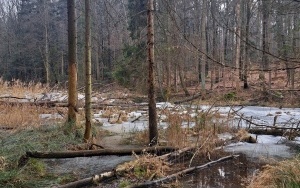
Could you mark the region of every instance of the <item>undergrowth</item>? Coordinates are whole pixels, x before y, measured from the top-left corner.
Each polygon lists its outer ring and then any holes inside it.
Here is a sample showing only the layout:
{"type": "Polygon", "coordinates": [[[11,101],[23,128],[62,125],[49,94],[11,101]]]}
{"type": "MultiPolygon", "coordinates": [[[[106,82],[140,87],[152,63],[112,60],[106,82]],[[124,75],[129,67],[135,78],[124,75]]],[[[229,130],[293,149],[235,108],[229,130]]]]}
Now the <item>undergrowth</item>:
{"type": "Polygon", "coordinates": [[[0,153],[2,161],[0,165],[0,187],[20,187],[24,188],[39,187],[48,187],[51,185],[60,183],[61,180],[62,179],[53,174],[46,173],[46,164],[40,160],[34,159],[30,159],[26,165],[22,167],[18,167],[18,161],[22,155],[23,155],[28,151],[59,151],[66,150],[69,145],[73,145],[82,142],[81,138],[71,133],[66,135],[64,132],[65,127],[56,125],[57,126],[35,128],[19,130],[7,136],[2,136],[0,144],[0,153]]]}
{"type": "Polygon", "coordinates": [[[287,160],[279,162],[275,165],[266,165],[262,171],[253,178],[248,187],[249,188],[299,188],[300,186],[300,155],[298,155],[298,156],[292,159],[287,160]]]}

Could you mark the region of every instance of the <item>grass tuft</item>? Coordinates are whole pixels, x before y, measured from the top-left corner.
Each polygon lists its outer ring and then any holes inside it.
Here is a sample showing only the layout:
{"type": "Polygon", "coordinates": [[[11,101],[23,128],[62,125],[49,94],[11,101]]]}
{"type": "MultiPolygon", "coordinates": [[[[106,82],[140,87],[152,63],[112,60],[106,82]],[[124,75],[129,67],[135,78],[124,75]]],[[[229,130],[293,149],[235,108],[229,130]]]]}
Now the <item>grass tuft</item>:
{"type": "Polygon", "coordinates": [[[24,167],[20,168],[18,166],[18,161],[22,155],[24,155],[26,151],[59,151],[66,150],[69,145],[74,145],[82,142],[81,138],[76,138],[75,134],[64,134],[64,127],[56,125],[47,127],[33,128],[21,129],[7,136],[3,137],[0,143],[0,152],[2,156],[5,160],[5,167],[0,173],[0,187],[48,187],[53,184],[57,183],[58,179],[54,174],[46,174],[46,164],[39,160],[35,159],[30,159],[28,163],[24,167]]]}
{"type": "Polygon", "coordinates": [[[300,187],[300,155],[298,155],[298,156],[292,159],[279,162],[275,165],[266,165],[263,170],[252,179],[248,188],[279,188],[283,187],[288,188],[293,188],[300,187]]]}

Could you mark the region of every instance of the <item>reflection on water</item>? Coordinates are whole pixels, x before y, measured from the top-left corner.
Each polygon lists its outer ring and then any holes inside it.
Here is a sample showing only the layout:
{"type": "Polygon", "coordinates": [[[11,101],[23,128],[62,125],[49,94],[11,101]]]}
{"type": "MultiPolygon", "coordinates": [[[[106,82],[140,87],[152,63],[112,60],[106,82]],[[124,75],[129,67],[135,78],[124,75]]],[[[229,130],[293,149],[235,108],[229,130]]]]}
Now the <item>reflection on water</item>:
{"type": "Polygon", "coordinates": [[[238,158],[231,160],[225,162],[220,164],[217,164],[211,167],[197,172],[187,176],[183,177],[180,181],[182,183],[182,187],[187,188],[203,188],[201,187],[210,188],[236,188],[245,187],[245,180],[252,177],[254,173],[256,173],[264,164],[256,161],[252,161],[243,154],[241,154],[238,158]]]}

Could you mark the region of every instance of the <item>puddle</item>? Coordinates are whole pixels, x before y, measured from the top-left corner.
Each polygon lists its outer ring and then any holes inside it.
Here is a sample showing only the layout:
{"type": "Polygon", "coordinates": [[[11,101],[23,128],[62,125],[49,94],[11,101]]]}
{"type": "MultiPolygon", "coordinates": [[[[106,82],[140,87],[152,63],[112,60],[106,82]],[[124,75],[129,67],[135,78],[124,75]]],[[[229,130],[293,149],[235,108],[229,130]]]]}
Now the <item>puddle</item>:
{"type": "Polygon", "coordinates": [[[253,175],[259,171],[265,163],[260,163],[256,161],[252,161],[251,159],[247,158],[245,154],[241,154],[238,158],[224,162],[224,163],[217,164],[211,167],[186,176],[179,180],[183,188],[203,188],[201,187],[210,188],[236,188],[245,187],[245,183],[247,179],[251,178],[253,175]]]}

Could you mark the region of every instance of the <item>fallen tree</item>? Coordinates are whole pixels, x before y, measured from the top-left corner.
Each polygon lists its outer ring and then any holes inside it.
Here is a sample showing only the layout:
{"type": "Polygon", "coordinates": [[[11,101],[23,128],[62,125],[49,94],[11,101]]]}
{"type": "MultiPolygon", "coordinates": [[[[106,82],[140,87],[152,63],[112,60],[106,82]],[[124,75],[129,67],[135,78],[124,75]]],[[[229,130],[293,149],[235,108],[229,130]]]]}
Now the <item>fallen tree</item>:
{"type": "Polygon", "coordinates": [[[173,147],[163,146],[158,146],[156,147],[141,148],[125,149],[110,149],[90,150],[69,151],[55,152],[47,152],[31,151],[27,151],[25,155],[21,156],[19,160],[19,166],[21,166],[25,165],[28,159],[31,158],[65,158],[86,157],[96,156],[111,155],[119,155],[117,156],[131,155],[133,152],[137,154],[148,153],[159,155],[177,150],[173,147]]]}

